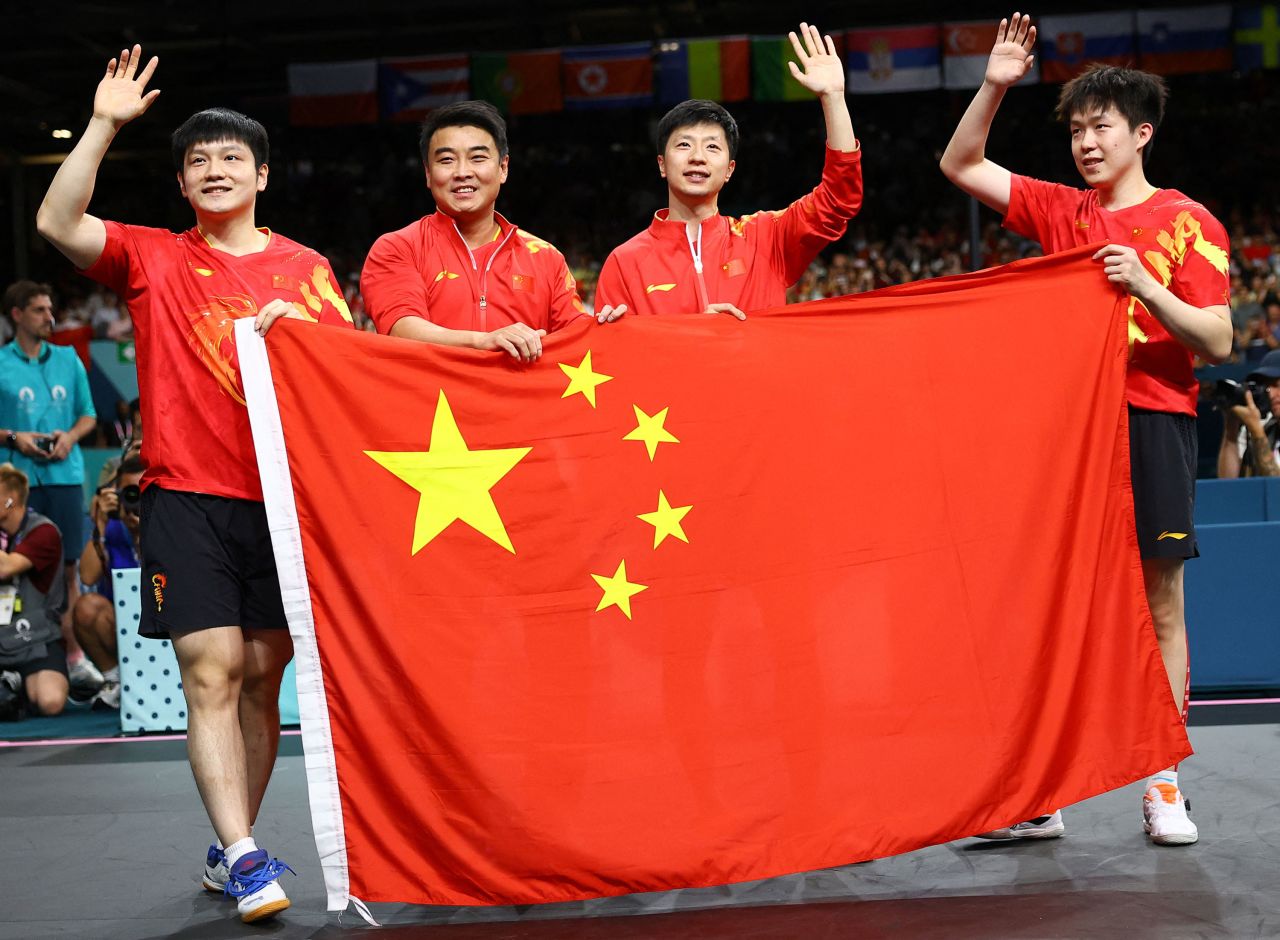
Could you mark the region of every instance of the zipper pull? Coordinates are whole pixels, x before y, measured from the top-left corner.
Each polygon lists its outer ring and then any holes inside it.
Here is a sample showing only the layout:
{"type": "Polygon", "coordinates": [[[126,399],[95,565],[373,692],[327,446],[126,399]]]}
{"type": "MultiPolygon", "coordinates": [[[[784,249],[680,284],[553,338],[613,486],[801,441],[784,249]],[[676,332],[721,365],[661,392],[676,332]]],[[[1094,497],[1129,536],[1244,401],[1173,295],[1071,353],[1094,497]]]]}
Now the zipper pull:
{"type": "Polygon", "coordinates": [[[487,306],[487,301],[485,295],[482,294],[479,299],[479,305],[481,309],[485,309],[487,306]]]}

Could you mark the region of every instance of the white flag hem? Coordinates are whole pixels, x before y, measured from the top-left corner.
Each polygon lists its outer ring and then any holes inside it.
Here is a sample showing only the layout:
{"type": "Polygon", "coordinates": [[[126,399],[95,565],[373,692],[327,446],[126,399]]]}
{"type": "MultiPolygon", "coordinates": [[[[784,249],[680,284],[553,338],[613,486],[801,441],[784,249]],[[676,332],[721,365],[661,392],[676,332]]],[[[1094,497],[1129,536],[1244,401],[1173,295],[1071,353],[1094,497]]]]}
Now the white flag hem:
{"type": "Polygon", "coordinates": [[[335,759],[299,527],[281,421],[264,340],[253,331],[254,317],[243,317],[235,323],[237,349],[285,613],[294,647],[298,700],[304,750],[304,761],[315,839],[326,888],[328,911],[344,911],[350,898],[349,870],[335,759]]]}

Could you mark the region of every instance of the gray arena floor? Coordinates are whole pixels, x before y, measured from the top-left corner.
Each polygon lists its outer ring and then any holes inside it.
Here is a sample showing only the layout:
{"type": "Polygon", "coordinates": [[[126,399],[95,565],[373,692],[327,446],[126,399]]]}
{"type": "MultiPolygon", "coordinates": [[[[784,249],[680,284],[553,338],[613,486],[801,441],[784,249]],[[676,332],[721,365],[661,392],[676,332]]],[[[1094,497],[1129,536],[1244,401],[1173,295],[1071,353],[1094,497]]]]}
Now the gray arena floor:
{"type": "Polygon", "coordinates": [[[304,937],[559,938],[616,938],[1077,937],[1280,937],[1280,704],[1193,707],[1192,741],[1198,752],[1180,773],[1203,837],[1194,847],[1159,848],[1149,845],[1140,826],[1140,784],[1096,798],[1067,811],[1065,839],[1036,843],[957,842],[875,862],[734,886],[517,909],[452,909],[374,905],[384,929],[372,930],[351,910],[340,918],[325,911],[322,883],[310,827],[299,738],[286,737],[256,836],[300,873],[286,884],[294,907],[268,926],[241,925],[232,905],[199,889],[200,866],[210,835],[179,741],[153,740],[0,748],[0,787],[5,795],[0,833],[0,938],[304,937]]]}

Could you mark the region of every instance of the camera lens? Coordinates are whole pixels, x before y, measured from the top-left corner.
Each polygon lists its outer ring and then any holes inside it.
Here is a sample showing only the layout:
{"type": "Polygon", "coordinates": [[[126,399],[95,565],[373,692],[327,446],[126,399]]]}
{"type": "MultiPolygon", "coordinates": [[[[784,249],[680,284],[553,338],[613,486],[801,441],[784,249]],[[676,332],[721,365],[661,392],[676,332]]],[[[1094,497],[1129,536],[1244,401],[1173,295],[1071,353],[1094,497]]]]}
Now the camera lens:
{"type": "Polygon", "coordinates": [[[124,487],[119,490],[119,499],[120,505],[123,510],[138,514],[140,510],[141,494],[140,487],[135,484],[131,484],[124,487]]]}

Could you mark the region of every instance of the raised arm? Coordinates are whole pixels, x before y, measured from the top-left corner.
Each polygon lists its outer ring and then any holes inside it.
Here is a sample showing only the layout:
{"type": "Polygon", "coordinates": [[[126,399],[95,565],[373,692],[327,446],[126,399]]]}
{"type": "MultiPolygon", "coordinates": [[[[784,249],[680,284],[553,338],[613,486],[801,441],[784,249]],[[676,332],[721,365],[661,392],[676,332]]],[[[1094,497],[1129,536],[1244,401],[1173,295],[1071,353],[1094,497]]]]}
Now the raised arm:
{"type": "Polygon", "coordinates": [[[945,176],[962,190],[1003,215],[1008,212],[1011,190],[1011,173],[985,157],[985,151],[988,135],[997,110],[1007,89],[1026,75],[1034,63],[1033,51],[1036,33],[1029,17],[1015,12],[1011,20],[1002,19],[997,30],[996,42],[990,55],[984,81],[957,126],[941,160],[941,169],[945,176]]]}
{"type": "Polygon", "coordinates": [[[158,89],[147,92],[146,87],[157,67],[158,58],[153,57],[139,74],[142,47],[135,45],[132,50],[123,50],[119,58],[110,60],[95,93],[92,117],[82,137],[59,168],[37,213],[37,230],[79,269],[89,268],[100,256],[106,244],[105,226],[101,220],[87,213],[101,161],[119,129],[146,111],[160,93],[158,89]]]}
{"type": "Polygon", "coordinates": [[[845,77],[844,66],[836,54],[834,42],[830,36],[823,37],[815,26],[801,23],[799,37],[795,31],[788,34],[799,64],[789,61],[788,66],[795,80],[820,97],[827,134],[827,144],[831,149],[846,152],[854,151],[858,147],[845,97],[845,77]]]}

